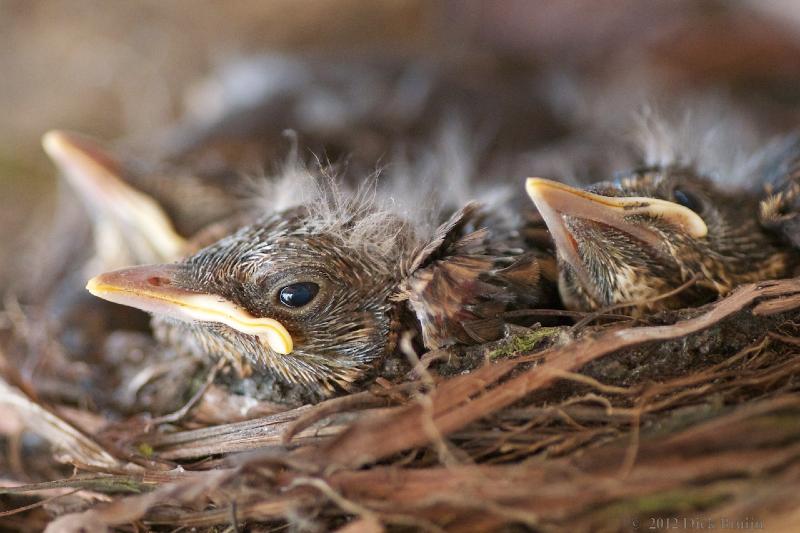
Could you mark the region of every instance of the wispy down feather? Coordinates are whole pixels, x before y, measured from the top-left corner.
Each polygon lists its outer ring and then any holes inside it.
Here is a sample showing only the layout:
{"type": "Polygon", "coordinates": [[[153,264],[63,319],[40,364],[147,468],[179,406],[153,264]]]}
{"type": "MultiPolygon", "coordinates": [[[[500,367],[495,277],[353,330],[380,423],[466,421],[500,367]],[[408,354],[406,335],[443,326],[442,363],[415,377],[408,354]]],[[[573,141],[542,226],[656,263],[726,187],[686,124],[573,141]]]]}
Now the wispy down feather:
{"type": "Polygon", "coordinates": [[[759,135],[750,121],[720,100],[707,97],[697,100],[674,116],[669,116],[651,107],[645,107],[636,118],[636,138],[646,164],[662,166],[673,165],[692,166],[702,173],[711,176],[718,182],[734,187],[746,187],[754,181],[753,173],[760,164],[761,155],[759,135]]]}
{"type": "Polygon", "coordinates": [[[366,247],[370,252],[384,256],[396,253],[399,243],[403,248],[429,238],[444,218],[470,201],[477,200],[490,208],[499,206],[511,198],[513,190],[509,186],[481,183],[478,168],[480,144],[471,137],[463,123],[453,119],[444,123],[431,143],[423,148],[398,146],[391,161],[381,169],[361,180],[359,185],[351,187],[337,169],[318,160],[309,163],[302,160],[294,146],[275,174],[249,179],[245,194],[247,207],[265,215],[277,213],[300,206],[307,210],[307,227],[312,231],[333,235],[346,245],[366,247]],[[409,235],[414,235],[413,242],[407,242],[409,235]],[[402,234],[404,243],[397,242],[402,234]]]}

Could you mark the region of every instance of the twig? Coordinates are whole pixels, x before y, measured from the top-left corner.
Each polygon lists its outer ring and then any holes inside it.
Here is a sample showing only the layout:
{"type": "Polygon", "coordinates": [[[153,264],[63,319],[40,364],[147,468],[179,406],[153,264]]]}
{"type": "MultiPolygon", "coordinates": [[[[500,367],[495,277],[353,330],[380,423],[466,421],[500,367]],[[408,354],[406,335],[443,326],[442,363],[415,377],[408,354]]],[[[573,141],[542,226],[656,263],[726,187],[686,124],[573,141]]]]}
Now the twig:
{"type": "Polygon", "coordinates": [[[619,478],[626,479],[630,474],[635,464],[639,449],[641,425],[641,416],[644,409],[643,404],[632,410],[630,444],[626,449],[623,462],[620,468],[619,478]]]}
{"type": "Polygon", "coordinates": [[[531,316],[544,316],[578,318],[585,318],[592,315],[596,318],[607,318],[607,319],[635,321],[631,316],[622,314],[606,314],[601,311],[591,313],[576,311],[553,309],[522,309],[509,311],[502,313],[502,318],[519,318],[531,316]]]}
{"type": "MultiPolygon", "coordinates": [[[[511,404],[534,391],[550,386],[559,376],[546,370],[574,371],[594,360],[620,350],[641,344],[683,337],[707,328],[740,311],[761,298],[773,298],[800,291],[800,279],[791,279],[743,286],[725,298],[705,307],[705,312],[696,317],[670,325],[623,328],[615,328],[580,338],[565,346],[554,347],[536,354],[537,359],[546,356],[546,362],[509,380],[501,387],[488,388],[498,379],[526,361],[525,357],[504,361],[478,370],[467,376],[461,376],[440,384],[432,394],[435,425],[441,434],[446,435],[476,420],[511,404]],[[470,401],[463,396],[454,397],[454,389],[463,387],[468,383],[483,393],[470,401]]],[[[340,436],[314,452],[314,460],[321,464],[330,463],[355,466],[375,461],[406,449],[430,443],[430,436],[425,429],[424,410],[419,404],[396,408],[392,414],[378,420],[366,420],[356,423],[340,436]]]]}
{"type": "Polygon", "coordinates": [[[295,435],[317,422],[334,414],[355,409],[364,409],[391,405],[391,399],[387,396],[379,396],[370,391],[361,392],[327,400],[312,407],[293,422],[288,425],[281,438],[283,444],[289,444],[295,435]]]}
{"type": "Polygon", "coordinates": [[[658,295],[653,297],[626,303],[620,303],[605,307],[584,317],[572,327],[572,331],[578,331],[596,319],[604,316],[608,316],[612,311],[646,305],[644,304],[652,303],[666,299],[676,295],[694,285],[701,277],[698,273],[680,286],[666,293],[658,295]]]}
{"type": "Polygon", "coordinates": [[[55,495],[25,506],[5,511],[0,511],[0,517],[4,517],[28,511],[40,507],[57,499],[75,494],[83,489],[79,488],[62,494],[55,495]]]}
{"type": "Polygon", "coordinates": [[[0,405],[4,405],[16,412],[24,423],[32,430],[47,440],[56,448],[63,451],[62,461],[82,462],[91,465],[109,468],[120,468],[124,466],[104,448],[77,428],[26,395],[19,389],[8,384],[0,378],[0,405]]]}
{"type": "MultiPolygon", "coordinates": [[[[422,407],[423,413],[422,419],[423,423],[423,428],[433,444],[439,457],[441,462],[446,465],[455,465],[461,463],[451,451],[447,441],[438,429],[434,421],[433,403],[431,398],[430,393],[418,392],[415,397],[416,402],[422,407]]],[[[435,381],[427,369],[422,367],[419,357],[414,348],[411,341],[413,335],[406,333],[401,337],[399,345],[401,350],[406,356],[412,366],[420,372],[420,379],[428,386],[429,390],[433,390],[435,386],[435,381]]]]}
{"type": "Polygon", "coordinates": [[[777,340],[783,343],[795,346],[800,346],[800,337],[793,337],[785,335],[780,334],[776,332],[771,331],[766,334],[771,338],[777,340]]]}
{"type": "Polygon", "coordinates": [[[174,423],[179,421],[185,417],[193,407],[197,404],[213,382],[217,374],[225,365],[227,361],[221,358],[213,368],[209,372],[204,383],[186,403],[175,412],[151,419],[148,423],[152,426],[167,423],[174,423]]]}

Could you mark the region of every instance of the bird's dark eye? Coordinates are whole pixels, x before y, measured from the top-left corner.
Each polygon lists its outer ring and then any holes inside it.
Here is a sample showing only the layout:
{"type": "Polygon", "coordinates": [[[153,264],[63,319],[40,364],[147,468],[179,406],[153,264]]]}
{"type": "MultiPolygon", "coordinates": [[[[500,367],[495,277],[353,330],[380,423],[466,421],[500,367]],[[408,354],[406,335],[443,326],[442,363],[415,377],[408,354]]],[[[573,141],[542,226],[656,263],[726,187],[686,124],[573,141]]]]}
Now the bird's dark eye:
{"type": "Polygon", "coordinates": [[[673,197],[675,202],[696,212],[700,212],[702,209],[702,202],[696,195],[681,189],[675,189],[673,192],[673,197]]]}
{"type": "Polygon", "coordinates": [[[319,285],[313,282],[301,282],[285,286],[279,291],[279,299],[282,304],[291,308],[298,308],[306,305],[313,300],[319,291],[319,285]]]}

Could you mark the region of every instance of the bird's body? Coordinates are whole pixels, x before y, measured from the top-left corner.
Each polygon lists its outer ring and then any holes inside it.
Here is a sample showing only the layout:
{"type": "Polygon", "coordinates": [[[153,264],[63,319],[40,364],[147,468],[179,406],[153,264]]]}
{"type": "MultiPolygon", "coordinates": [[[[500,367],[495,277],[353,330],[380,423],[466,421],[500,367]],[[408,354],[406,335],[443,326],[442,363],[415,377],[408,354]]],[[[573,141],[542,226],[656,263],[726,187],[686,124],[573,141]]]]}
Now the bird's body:
{"type": "Polygon", "coordinates": [[[579,310],[594,310],[612,306],[627,307],[633,314],[700,304],[727,293],[740,284],[790,275],[797,260],[795,252],[780,244],[778,237],[759,220],[759,196],[744,189],[728,190],[689,166],[667,165],[646,168],[629,173],[613,182],[603,182],[581,190],[538,179],[529,180],[528,190],[547,221],[558,249],[560,294],[566,307],[579,310]]]}
{"type": "Polygon", "coordinates": [[[503,335],[506,311],[553,306],[554,270],[550,253],[525,243],[519,232],[500,222],[492,235],[488,211],[470,203],[434,231],[388,208],[368,192],[349,194],[325,185],[298,206],[267,215],[174,264],[137,267],[104,274],[90,281],[89,289],[100,297],[153,312],[155,334],[164,344],[196,355],[229,358],[308,392],[307,398],[320,398],[338,391],[349,390],[373,376],[381,361],[396,353],[398,336],[407,329],[418,330],[418,337],[428,348],[493,341],[503,335]]]}
{"type": "MultiPolygon", "coordinates": [[[[77,276],[143,264],[168,263],[185,258],[201,281],[186,288],[223,292],[236,303],[231,275],[242,275],[248,247],[280,240],[282,245],[300,247],[320,241],[322,250],[316,263],[338,271],[327,275],[343,283],[352,271],[349,297],[360,300],[366,308],[336,308],[341,315],[350,312],[351,321],[326,322],[319,316],[320,327],[312,333],[282,315],[298,347],[294,356],[277,358],[253,349],[246,337],[231,335],[231,328],[155,319],[155,333],[170,350],[197,355],[223,355],[265,369],[290,384],[330,383],[326,391],[366,377],[381,358],[392,352],[399,329],[411,324],[430,347],[492,339],[502,334],[504,320],[496,316],[504,308],[552,306],[553,287],[539,294],[539,260],[523,254],[547,242],[527,243],[507,222],[493,225],[492,239],[480,232],[464,243],[458,243],[485,223],[486,214],[463,213],[439,245],[433,230],[472,198],[487,199],[462,187],[465,182],[483,180],[506,167],[521,148],[558,128],[544,106],[532,106],[530,94],[521,90],[529,76],[511,68],[502,77],[497,69],[452,69],[450,63],[381,73],[379,89],[366,100],[363,91],[374,86],[375,69],[360,69],[367,80],[361,85],[335,67],[331,76],[313,74],[314,68],[330,69],[323,64],[312,67],[291,63],[289,71],[303,74],[277,92],[267,92],[243,108],[232,101],[220,107],[222,114],[207,121],[188,121],[154,142],[158,163],[121,159],[91,140],[70,134],[56,133],[45,146],[77,192],[92,220],[95,255],[77,276]],[[300,235],[322,217],[314,214],[315,197],[294,197],[295,162],[315,159],[310,150],[325,163],[333,159],[344,187],[356,188],[363,177],[383,168],[390,189],[440,188],[447,205],[440,205],[442,216],[430,214],[431,199],[419,193],[416,214],[399,213],[386,219],[384,207],[357,202],[338,215],[334,236],[324,231],[300,235]],[[494,272],[514,265],[516,259],[538,265],[531,271],[518,264],[503,283],[494,272]],[[335,326],[354,328],[371,314],[370,331],[335,332],[335,326]],[[363,334],[362,348],[328,347],[363,334]],[[243,174],[277,171],[279,177],[241,179],[243,174]],[[213,271],[222,255],[231,259],[222,271],[213,271]],[[525,275],[537,278],[522,298],[525,275]],[[344,220],[364,216],[355,230],[344,220]],[[360,230],[374,226],[382,229],[371,237],[360,230]],[[519,296],[503,296],[500,303],[487,304],[502,292],[519,296]],[[293,144],[284,134],[287,127],[295,131],[293,144]],[[366,244],[366,249],[350,249],[348,242],[366,244]],[[420,217],[433,222],[420,231],[420,217]],[[491,280],[511,287],[497,289],[491,280]],[[212,243],[213,252],[198,251],[212,243]],[[492,107],[475,104],[492,100],[492,107]],[[345,233],[355,238],[336,240],[345,233]],[[396,246],[402,237],[409,245],[396,246]]],[[[71,298],[61,308],[83,317],[86,302],[71,298]]],[[[111,326],[92,336],[91,349],[97,352],[111,326]]],[[[259,75],[273,83],[275,63],[259,75]]],[[[88,343],[82,343],[73,351],[83,354],[88,343]]],[[[383,191],[387,199],[398,191],[383,191]]],[[[69,331],[82,331],[80,323],[69,331]]]]}

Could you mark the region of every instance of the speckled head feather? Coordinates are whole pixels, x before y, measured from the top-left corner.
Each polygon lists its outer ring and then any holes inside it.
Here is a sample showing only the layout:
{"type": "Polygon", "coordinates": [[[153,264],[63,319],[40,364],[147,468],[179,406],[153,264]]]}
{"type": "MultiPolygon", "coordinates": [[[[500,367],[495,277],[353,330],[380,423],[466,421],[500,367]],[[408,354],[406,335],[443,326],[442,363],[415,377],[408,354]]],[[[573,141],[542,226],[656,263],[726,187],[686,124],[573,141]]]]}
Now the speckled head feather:
{"type": "Polygon", "coordinates": [[[169,318],[157,321],[157,329],[177,328],[179,332],[161,331],[161,336],[174,336],[184,331],[199,337],[203,351],[245,359],[259,367],[268,369],[286,381],[331,390],[335,387],[345,388],[385,353],[392,322],[397,319],[389,299],[403,272],[404,261],[419,241],[413,226],[392,213],[378,207],[369,187],[350,195],[326,185],[317,185],[319,193],[313,201],[306,200],[303,206],[268,215],[188,257],[170,283],[179,288],[218,296],[236,305],[254,317],[270,317],[285,326],[294,341],[294,348],[290,354],[279,354],[260,339],[218,324],[185,324],[169,318]],[[309,288],[314,293],[308,302],[298,306],[286,300],[287,288],[309,288]]]}
{"type": "MultiPolygon", "coordinates": [[[[559,287],[565,305],[573,309],[588,310],[614,305],[630,305],[632,313],[696,304],[725,293],[742,283],[785,276],[794,261],[792,254],[780,247],[774,237],[760,226],[758,218],[758,197],[739,190],[725,190],[690,168],[674,166],[643,168],[623,176],[613,182],[605,182],[589,187],[586,193],[571,188],[558,193],[560,205],[545,214],[557,245],[560,266],[559,287]],[[667,299],[659,299],[693,278],[697,280],[692,286],[667,299]]],[[[556,201],[549,198],[546,184],[535,200],[545,211],[556,201]]]]}
{"type": "MultiPolygon", "coordinates": [[[[301,207],[292,211],[270,216],[242,229],[193,255],[183,262],[180,274],[172,281],[177,287],[220,296],[257,317],[271,317],[284,325],[294,340],[295,349],[289,354],[279,354],[252,335],[245,335],[220,325],[203,328],[201,337],[207,339],[207,347],[226,355],[242,356],[264,368],[269,368],[287,381],[296,383],[346,386],[372,362],[383,355],[383,339],[388,336],[392,320],[388,298],[400,275],[399,265],[407,240],[414,237],[400,221],[386,219],[383,224],[392,227],[394,248],[379,246],[367,241],[357,243],[344,237],[346,231],[343,225],[314,227],[308,212],[301,207]],[[310,303],[294,308],[281,301],[281,290],[308,283],[317,291],[310,303]]],[[[366,219],[359,218],[350,222],[353,230],[366,219]]],[[[182,327],[170,320],[162,323],[164,327],[182,327]]]]}

